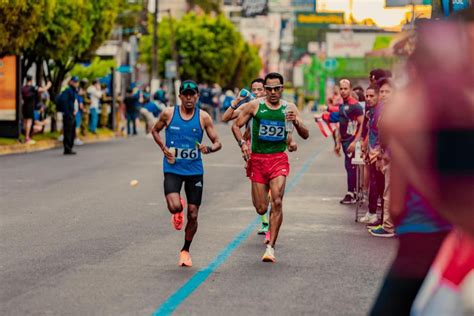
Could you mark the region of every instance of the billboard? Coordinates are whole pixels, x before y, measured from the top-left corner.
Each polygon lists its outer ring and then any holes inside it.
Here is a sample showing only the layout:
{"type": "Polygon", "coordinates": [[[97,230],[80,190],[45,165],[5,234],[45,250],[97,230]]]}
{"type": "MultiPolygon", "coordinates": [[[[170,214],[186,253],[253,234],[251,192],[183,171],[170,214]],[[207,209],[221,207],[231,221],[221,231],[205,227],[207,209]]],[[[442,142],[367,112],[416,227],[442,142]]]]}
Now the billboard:
{"type": "Polygon", "coordinates": [[[327,27],[331,24],[344,24],[344,13],[318,13],[300,12],[296,12],[296,25],[299,27],[327,27]]]}
{"type": "Polygon", "coordinates": [[[300,11],[315,12],[316,10],[316,0],[291,0],[291,5],[295,11],[300,11]]]}
{"type": "Polygon", "coordinates": [[[17,56],[8,56],[0,59],[0,121],[16,121],[17,96],[17,56]]]}
{"type": "Polygon", "coordinates": [[[242,3],[242,7],[241,16],[244,17],[254,17],[258,15],[266,15],[268,12],[268,0],[243,0],[242,3]]]}
{"type": "Polygon", "coordinates": [[[386,48],[390,44],[393,34],[389,33],[369,33],[339,32],[331,32],[326,34],[327,54],[328,57],[364,57],[368,53],[378,49],[386,48]]]}
{"type": "Polygon", "coordinates": [[[429,0],[386,0],[386,7],[404,7],[408,5],[431,5],[433,1],[429,0]]]}

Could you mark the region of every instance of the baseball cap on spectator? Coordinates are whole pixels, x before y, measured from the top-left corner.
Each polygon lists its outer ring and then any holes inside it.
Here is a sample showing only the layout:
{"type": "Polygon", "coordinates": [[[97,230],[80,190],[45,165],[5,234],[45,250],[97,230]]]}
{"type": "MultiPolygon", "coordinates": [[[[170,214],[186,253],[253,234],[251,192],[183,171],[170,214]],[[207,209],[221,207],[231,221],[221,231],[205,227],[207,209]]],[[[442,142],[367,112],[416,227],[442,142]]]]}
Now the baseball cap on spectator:
{"type": "Polygon", "coordinates": [[[181,94],[187,91],[192,91],[196,93],[197,94],[199,93],[199,89],[198,86],[195,81],[191,80],[186,80],[182,82],[179,89],[179,93],[181,94]]]}
{"type": "Polygon", "coordinates": [[[72,76],[71,79],[71,81],[75,82],[79,82],[79,80],[78,76],[72,76]]]}

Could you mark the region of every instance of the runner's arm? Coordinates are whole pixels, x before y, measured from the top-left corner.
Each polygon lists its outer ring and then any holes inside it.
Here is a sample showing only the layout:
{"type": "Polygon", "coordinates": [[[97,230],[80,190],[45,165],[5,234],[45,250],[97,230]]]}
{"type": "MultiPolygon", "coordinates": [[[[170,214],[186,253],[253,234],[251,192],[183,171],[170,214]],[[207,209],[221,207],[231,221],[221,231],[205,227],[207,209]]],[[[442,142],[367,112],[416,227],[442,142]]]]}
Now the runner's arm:
{"type": "Polygon", "coordinates": [[[242,105],[239,107],[237,107],[237,105],[243,98],[239,96],[234,100],[232,101],[231,105],[225,112],[222,118],[223,121],[226,122],[233,120],[238,117],[239,113],[240,115],[242,105]]]}
{"type": "Polygon", "coordinates": [[[309,131],[308,129],[303,122],[303,121],[300,116],[300,114],[297,108],[294,104],[291,103],[289,104],[290,110],[287,116],[287,120],[292,120],[296,129],[297,132],[301,138],[306,139],[309,137],[309,131]]]}
{"type": "Polygon", "coordinates": [[[201,116],[204,124],[204,128],[208,136],[212,143],[212,146],[206,146],[202,144],[198,145],[202,153],[206,154],[218,151],[222,148],[222,144],[220,143],[219,138],[216,131],[211,118],[208,113],[202,110],[201,111],[201,116]]]}
{"type": "Polygon", "coordinates": [[[236,140],[240,144],[243,139],[241,128],[250,120],[253,115],[258,104],[258,103],[252,101],[248,103],[247,102],[246,106],[241,108],[241,111],[238,117],[232,126],[232,131],[236,140]]]}
{"type": "Polygon", "coordinates": [[[160,115],[157,122],[156,123],[153,127],[151,132],[154,139],[156,143],[167,157],[171,159],[173,158],[173,154],[169,151],[160,135],[160,131],[168,125],[168,121],[170,118],[172,114],[173,108],[166,108],[160,115]]]}

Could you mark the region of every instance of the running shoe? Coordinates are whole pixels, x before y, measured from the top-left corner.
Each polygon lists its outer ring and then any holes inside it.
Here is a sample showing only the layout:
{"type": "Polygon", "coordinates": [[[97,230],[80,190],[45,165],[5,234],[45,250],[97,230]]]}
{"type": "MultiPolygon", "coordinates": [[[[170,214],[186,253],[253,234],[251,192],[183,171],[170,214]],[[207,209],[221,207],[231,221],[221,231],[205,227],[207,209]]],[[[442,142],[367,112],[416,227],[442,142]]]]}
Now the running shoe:
{"type": "Polygon", "coordinates": [[[269,223],[263,222],[262,221],[262,225],[261,228],[257,231],[258,235],[264,235],[268,232],[269,228],[269,223]]]}
{"type": "Polygon", "coordinates": [[[380,228],[384,227],[382,225],[378,225],[378,223],[374,224],[370,224],[365,227],[369,230],[367,231],[369,231],[380,228]]]}
{"type": "Polygon", "coordinates": [[[270,242],[270,231],[267,231],[265,234],[265,238],[264,243],[268,245],[270,242]]]}
{"type": "Polygon", "coordinates": [[[183,226],[184,220],[184,215],[185,203],[183,199],[181,197],[180,200],[182,207],[182,211],[171,215],[171,220],[173,227],[177,230],[181,230],[183,226]]]}
{"type": "Polygon", "coordinates": [[[363,216],[364,217],[359,218],[359,222],[362,223],[369,224],[373,224],[377,223],[378,219],[377,214],[372,214],[368,212],[363,216]]]}
{"type": "Polygon", "coordinates": [[[346,194],[344,198],[340,201],[340,204],[355,204],[357,201],[353,194],[348,194],[350,193],[346,194]]]}
{"type": "Polygon", "coordinates": [[[262,258],[262,261],[265,262],[272,262],[272,263],[276,262],[276,259],[274,253],[274,248],[269,245],[268,244],[265,252],[262,258]]]}
{"type": "Polygon", "coordinates": [[[192,262],[191,257],[188,251],[183,250],[183,251],[180,252],[179,261],[178,265],[180,266],[187,267],[192,267],[192,262]]]}
{"type": "Polygon", "coordinates": [[[371,224],[367,224],[366,227],[368,229],[374,229],[382,226],[383,224],[384,223],[380,220],[375,223],[371,224]]]}
{"type": "Polygon", "coordinates": [[[370,230],[369,232],[372,236],[379,237],[387,238],[391,238],[395,236],[395,233],[392,233],[387,231],[382,227],[379,228],[370,230]]]}

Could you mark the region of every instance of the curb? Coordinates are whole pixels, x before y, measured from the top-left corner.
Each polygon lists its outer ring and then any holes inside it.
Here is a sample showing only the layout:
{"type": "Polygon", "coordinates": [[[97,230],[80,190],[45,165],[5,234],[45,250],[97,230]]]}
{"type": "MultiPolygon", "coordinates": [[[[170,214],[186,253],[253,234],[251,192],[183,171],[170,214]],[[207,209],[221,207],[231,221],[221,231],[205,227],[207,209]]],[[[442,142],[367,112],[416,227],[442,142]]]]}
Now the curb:
{"type": "MultiPolygon", "coordinates": [[[[29,145],[20,143],[11,145],[0,146],[0,156],[6,155],[19,154],[23,154],[48,150],[61,147],[63,146],[63,143],[57,140],[50,139],[52,140],[44,140],[38,141],[33,145],[29,145]]],[[[113,135],[97,135],[95,136],[91,136],[80,138],[85,144],[89,144],[103,142],[112,140],[118,138],[122,138],[124,137],[113,135]]]]}

